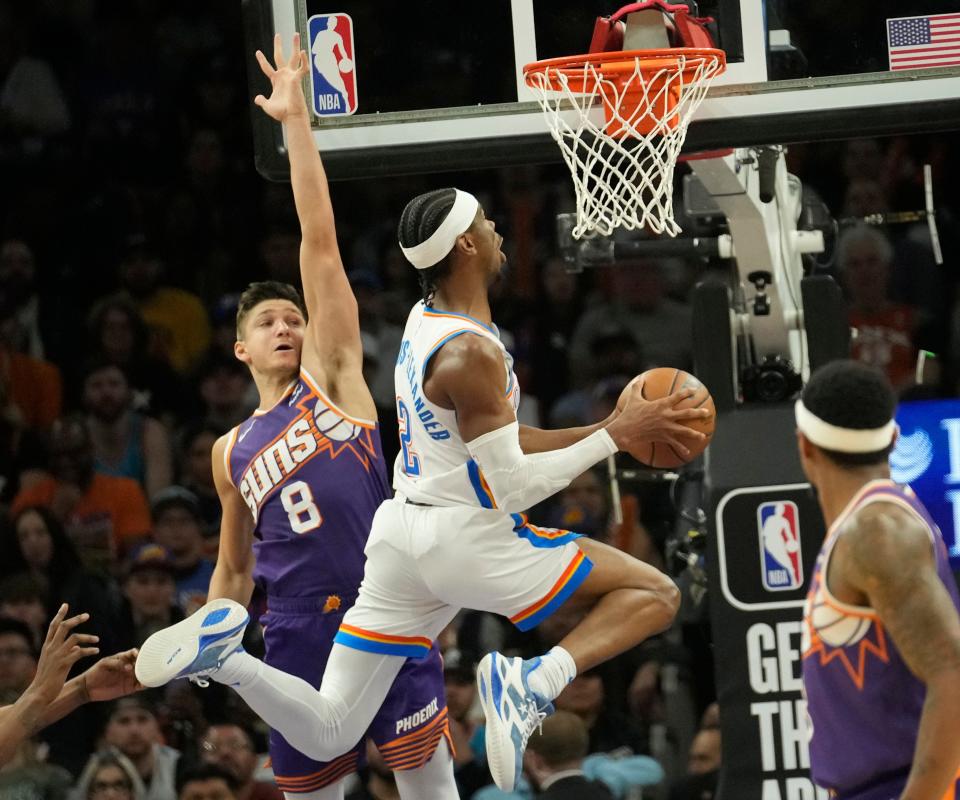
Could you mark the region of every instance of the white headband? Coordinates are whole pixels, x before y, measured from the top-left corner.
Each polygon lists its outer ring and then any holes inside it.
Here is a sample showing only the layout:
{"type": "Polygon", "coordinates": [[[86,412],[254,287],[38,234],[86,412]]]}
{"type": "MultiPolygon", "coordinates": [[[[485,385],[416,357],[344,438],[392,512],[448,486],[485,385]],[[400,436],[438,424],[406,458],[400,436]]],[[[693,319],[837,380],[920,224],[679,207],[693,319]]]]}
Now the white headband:
{"type": "Polygon", "coordinates": [[[840,427],[826,422],[815,415],[803,405],[802,400],[798,399],[795,405],[795,416],[798,429],[814,444],[825,449],[846,453],[868,453],[880,451],[890,445],[897,428],[896,422],[892,419],[882,427],[871,429],[855,429],[840,427]]]}
{"type": "Polygon", "coordinates": [[[426,241],[411,247],[401,247],[402,252],[409,262],[417,269],[426,269],[435,265],[451,252],[458,237],[472,226],[480,203],[472,194],[457,189],[454,203],[446,217],[437,229],[426,241]]]}

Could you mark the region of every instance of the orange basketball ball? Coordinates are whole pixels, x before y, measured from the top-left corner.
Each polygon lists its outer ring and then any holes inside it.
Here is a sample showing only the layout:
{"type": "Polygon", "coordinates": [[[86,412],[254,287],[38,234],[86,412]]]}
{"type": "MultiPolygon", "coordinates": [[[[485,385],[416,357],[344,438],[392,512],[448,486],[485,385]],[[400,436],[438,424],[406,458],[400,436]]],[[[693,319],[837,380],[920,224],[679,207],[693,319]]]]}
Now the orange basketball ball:
{"type": "Polygon", "coordinates": [[[683,458],[670,443],[664,442],[643,443],[629,453],[641,463],[654,467],[666,469],[678,467],[698,456],[709,444],[715,428],[716,414],[713,400],[708,390],[696,377],[685,371],[674,368],[662,367],[649,370],[634,378],[622,392],[617,404],[618,410],[622,410],[635,383],[642,381],[642,396],[648,400],[656,400],[684,389],[694,389],[696,394],[677,404],[676,408],[707,408],[711,412],[709,417],[684,421],[680,423],[705,434],[706,438],[701,442],[685,442],[690,450],[690,457],[683,458]]]}

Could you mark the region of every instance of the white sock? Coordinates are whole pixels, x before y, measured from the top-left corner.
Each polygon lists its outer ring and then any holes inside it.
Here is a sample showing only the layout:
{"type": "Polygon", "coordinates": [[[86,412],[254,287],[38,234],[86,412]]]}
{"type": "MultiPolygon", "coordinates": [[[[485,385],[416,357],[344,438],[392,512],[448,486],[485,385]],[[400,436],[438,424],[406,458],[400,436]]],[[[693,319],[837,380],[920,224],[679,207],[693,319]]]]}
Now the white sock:
{"type": "Polygon", "coordinates": [[[527,681],[531,690],[549,701],[554,700],[573,679],[577,674],[576,664],[568,651],[561,647],[556,646],[540,658],[540,665],[528,674],[527,681]]]}
{"type": "Polygon", "coordinates": [[[243,688],[255,680],[260,674],[263,663],[243,650],[238,650],[228,655],[219,669],[210,675],[211,680],[236,688],[243,688]]]}

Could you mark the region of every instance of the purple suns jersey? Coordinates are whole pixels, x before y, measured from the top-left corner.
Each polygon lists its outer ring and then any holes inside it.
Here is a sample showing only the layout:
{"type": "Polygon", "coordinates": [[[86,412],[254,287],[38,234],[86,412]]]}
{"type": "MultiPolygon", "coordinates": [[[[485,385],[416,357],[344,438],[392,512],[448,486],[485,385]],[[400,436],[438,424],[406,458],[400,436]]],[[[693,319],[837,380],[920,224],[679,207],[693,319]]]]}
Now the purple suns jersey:
{"type": "Polygon", "coordinates": [[[253,579],[272,597],[307,597],[338,593],[355,594],[364,575],[364,550],[375,511],[390,494],[376,422],[352,419],[336,407],[302,367],[299,376],[271,410],[253,415],[232,431],[224,455],[228,476],[245,501],[255,521],[255,565],[253,579]]]}
{"type": "Polygon", "coordinates": [[[898,797],[897,781],[905,781],[913,758],[926,687],[911,673],[874,609],[843,604],[831,594],[825,582],[830,557],[845,520],[858,509],[873,502],[894,503],[911,511],[925,524],[934,550],[938,575],[960,612],[960,601],[949,563],[947,550],[939,529],[911,490],[887,480],[869,482],[854,497],[830,528],[816,563],[804,609],[803,642],[803,681],[809,717],[811,773],[816,783],[834,792],[837,798],[898,797]]]}

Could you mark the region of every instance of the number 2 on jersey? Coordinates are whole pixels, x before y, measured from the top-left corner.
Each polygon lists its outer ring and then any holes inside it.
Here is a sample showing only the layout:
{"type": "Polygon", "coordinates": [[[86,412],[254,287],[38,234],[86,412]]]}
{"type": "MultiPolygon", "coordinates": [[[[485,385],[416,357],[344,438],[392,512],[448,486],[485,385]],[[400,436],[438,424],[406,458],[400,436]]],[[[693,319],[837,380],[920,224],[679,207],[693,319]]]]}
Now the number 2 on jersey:
{"type": "Polygon", "coordinates": [[[420,476],[420,461],[417,453],[412,447],[412,436],[410,428],[410,414],[403,400],[397,397],[397,405],[399,436],[402,450],[403,464],[403,471],[410,476],[420,476]]]}
{"type": "Polygon", "coordinates": [[[315,503],[309,485],[303,481],[296,481],[282,488],[280,497],[284,510],[287,512],[291,528],[295,533],[302,534],[318,528],[322,524],[323,519],[315,503]]]}

